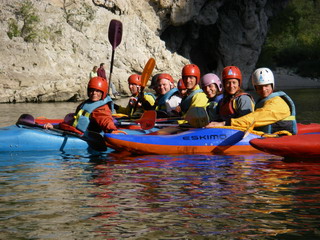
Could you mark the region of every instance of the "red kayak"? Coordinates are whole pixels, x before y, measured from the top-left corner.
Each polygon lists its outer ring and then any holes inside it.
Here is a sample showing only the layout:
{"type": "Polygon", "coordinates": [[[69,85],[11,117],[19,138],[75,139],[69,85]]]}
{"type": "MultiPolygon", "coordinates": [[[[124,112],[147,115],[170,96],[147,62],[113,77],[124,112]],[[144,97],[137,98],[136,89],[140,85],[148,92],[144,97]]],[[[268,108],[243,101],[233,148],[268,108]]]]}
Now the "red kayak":
{"type": "Polygon", "coordinates": [[[287,158],[315,159],[320,157],[320,132],[314,132],[316,133],[294,135],[290,136],[277,137],[273,138],[258,138],[250,140],[250,144],[255,148],[261,151],[280,156],[287,158]]]}
{"type": "Polygon", "coordinates": [[[63,122],[64,119],[49,119],[45,117],[38,117],[36,118],[35,119],[35,123],[42,125],[48,123],[50,123],[54,125],[63,122]]]}
{"type": "Polygon", "coordinates": [[[307,124],[297,123],[297,125],[298,133],[296,134],[300,134],[311,133],[320,132],[320,124],[318,123],[311,123],[307,124]]]}

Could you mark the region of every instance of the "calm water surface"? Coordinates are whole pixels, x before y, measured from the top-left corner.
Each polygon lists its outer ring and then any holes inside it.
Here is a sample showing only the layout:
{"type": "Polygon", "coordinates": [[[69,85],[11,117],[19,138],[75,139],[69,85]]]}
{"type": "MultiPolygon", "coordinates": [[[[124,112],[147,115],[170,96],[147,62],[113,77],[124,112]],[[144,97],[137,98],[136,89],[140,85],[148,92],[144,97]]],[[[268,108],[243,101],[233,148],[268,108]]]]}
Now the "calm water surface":
{"type": "MultiPolygon", "coordinates": [[[[320,162],[285,162],[279,157],[263,154],[233,156],[211,155],[133,156],[117,153],[111,153],[99,156],[91,155],[84,151],[72,152],[0,153],[0,210],[1,232],[0,239],[316,239],[320,238],[320,162]]],[[[6,122],[5,126],[13,124],[21,113],[28,112],[38,116],[60,118],[74,109],[77,103],[53,103],[49,104],[0,104],[4,116],[0,116],[0,123],[6,122]]],[[[313,122],[320,122],[319,90],[291,90],[290,95],[295,99],[300,119],[313,122]]]]}

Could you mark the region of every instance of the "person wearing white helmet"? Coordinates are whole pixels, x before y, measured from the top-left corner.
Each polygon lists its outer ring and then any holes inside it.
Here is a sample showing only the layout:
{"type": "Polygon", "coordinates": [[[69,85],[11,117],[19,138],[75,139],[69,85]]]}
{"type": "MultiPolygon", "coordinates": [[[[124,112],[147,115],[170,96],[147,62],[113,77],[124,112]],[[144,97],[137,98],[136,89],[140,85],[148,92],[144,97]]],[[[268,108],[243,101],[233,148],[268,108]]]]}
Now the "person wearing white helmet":
{"type": "Polygon", "coordinates": [[[236,127],[244,127],[246,128],[253,124],[256,130],[262,131],[266,133],[273,133],[285,130],[295,135],[297,131],[296,121],[295,114],[296,116],[295,106],[291,98],[287,94],[282,91],[275,91],[275,85],[274,76],[272,72],[269,68],[257,68],[253,73],[251,77],[252,83],[256,91],[260,98],[258,100],[255,106],[255,111],[239,118],[232,118],[229,123],[224,121],[225,125],[230,125],[236,127]]]}
{"type": "Polygon", "coordinates": [[[208,100],[208,105],[207,103],[206,110],[207,112],[209,117],[209,121],[215,121],[219,119],[219,116],[217,110],[217,106],[219,101],[223,98],[222,85],[221,81],[217,75],[212,73],[209,73],[204,75],[201,79],[200,84],[203,91],[207,96],[208,100]]]}

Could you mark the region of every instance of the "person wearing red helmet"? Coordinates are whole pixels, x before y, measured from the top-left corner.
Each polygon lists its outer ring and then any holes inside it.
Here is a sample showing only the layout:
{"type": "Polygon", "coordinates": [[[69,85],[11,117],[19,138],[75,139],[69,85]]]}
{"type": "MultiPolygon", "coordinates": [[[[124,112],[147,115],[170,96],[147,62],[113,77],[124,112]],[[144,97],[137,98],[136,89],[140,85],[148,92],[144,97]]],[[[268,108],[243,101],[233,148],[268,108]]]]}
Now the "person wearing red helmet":
{"type": "Polygon", "coordinates": [[[180,78],[177,84],[177,89],[178,87],[180,97],[182,98],[186,97],[187,93],[187,89],[185,85],[184,84],[183,80],[181,79],[180,78]]]}
{"type": "MultiPolygon", "coordinates": [[[[108,84],[106,80],[101,77],[94,77],[89,81],[87,89],[88,99],[80,104],[77,108],[74,115],[74,119],[69,119],[69,121],[60,123],[59,126],[61,129],[71,131],[78,133],[83,133],[88,130],[98,132],[112,132],[113,130],[117,130],[112,117],[113,104],[112,100],[108,94],[108,84]]],[[[52,128],[52,125],[47,124],[43,127],[48,128],[52,128]]]]}
{"type": "Polygon", "coordinates": [[[252,112],[254,108],[254,101],[250,94],[244,92],[241,88],[242,84],[242,74],[239,68],[235,66],[228,66],[223,69],[222,74],[222,79],[224,91],[224,95],[223,99],[219,101],[218,108],[218,112],[220,119],[214,119],[219,122],[213,122],[209,123],[208,127],[213,126],[221,126],[225,124],[230,125],[231,118],[237,118],[243,116],[252,112]]]}
{"type": "Polygon", "coordinates": [[[106,80],[100,77],[93,77],[89,82],[87,87],[88,99],[82,103],[77,107],[75,115],[75,119],[72,126],[81,131],[84,132],[87,130],[99,132],[112,132],[113,130],[117,130],[112,118],[113,104],[112,100],[108,94],[108,84],[106,80]]]}
{"type": "MultiPolygon", "coordinates": [[[[187,95],[187,89],[182,79],[179,79],[178,84],[177,82],[177,87],[179,92],[179,96],[182,98],[180,99],[184,99],[187,95]]],[[[183,115],[181,113],[181,108],[179,103],[179,106],[176,107],[174,111],[178,114],[176,115],[181,115],[179,116],[183,115]]]]}
{"type": "Polygon", "coordinates": [[[157,97],[153,108],[157,111],[157,115],[158,117],[177,116],[177,112],[175,111],[176,107],[180,104],[181,100],[178,89],[175,86],[174,80],[170,74],[166,73],[160,73],[162,74],[157,74],[156,81],[154,87],[154,89],[156,92],[157,97]]]}
{"type": "Polygon", "coordinates": [[[180,104],[182,112],[185,114],[190,108],[197,107],[204,107],[207,105],[208,99],[206,95],[202,90],[199,85],[200,79],[200,70],[197,65],[193,64],[188,64],[183,67],[182,72],[182,76],[183,82],[185,86],[187,89],[187,95],[180,104]]]}
{"type": "Polygon", "coordinates": [[[158,94],[157,89],[157,80],[158,76],[162,73],[158,73],[154,75],[153,74],[150,85],[149,84],[148,88],[154,90],[156,94],[158,94]]]}
{"type": "MultiPolygon", "coordinates": [[[[104,63],[101,63],[99,68],[97,70],[97,76],[101,77],[108,81],[107,76],[106,78],[105,65],[104,63]]],[[[111,90],[113,94],[113,95],[116,99],[117,96],[121,96],[120,95],[116,89],[114,84],[112,81],[110,84],[111,90]]]]}
{"type": "MultiPolygon", "coordinates": [[[[137,74],[133,74],[129,76],[128,81],[129,89],[132,95],[129,100],[128,105],[125,107],[120,106],[114,103],[114,107],[117,113],[120,113],[128,115],[130,117],[138,117],[143,113],[143,109],[140,102],[139,104],[138,102],[138,107],[136,107],[138,96],[141,90],[141,76],[137,74]]],[[[154,94],[144,93],[144,101],[148,102],[151,106],[154,105],[155,99],[156,98],[152,95],[154,94]]]]}
{"type": "Polygon", "coordinates": [[[296,114],[295,105],[291,98],[283,91],[275,91],[275,82],[273,72],[268,68],[258,68],[253,73],[251,77],[252,83],[259,97],[253,112],[238,118],[231,118],[230,125],[234,127],[242,127],[247,129],[252,125],[255,130],[262,131],[269,134],[285,131],[289,132],[291,134],[296,134],[297,132],[296,117],[295,119],[296,114]]]}

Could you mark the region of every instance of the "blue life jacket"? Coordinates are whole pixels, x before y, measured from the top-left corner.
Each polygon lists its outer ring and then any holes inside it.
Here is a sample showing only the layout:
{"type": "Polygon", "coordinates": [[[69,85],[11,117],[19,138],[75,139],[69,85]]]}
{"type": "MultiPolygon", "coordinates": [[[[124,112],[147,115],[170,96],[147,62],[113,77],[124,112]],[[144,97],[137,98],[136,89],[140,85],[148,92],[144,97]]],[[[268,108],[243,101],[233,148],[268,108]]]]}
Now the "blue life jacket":
{"type": "Polygon", "coordinates": [[[207,114],[208,112],[209,120],[212,121],[217,121],[221,118],[220,117],[218,113],[218,104],[219,102],[223,97],[225,95],[221,94],[220,95],[216,95],[214,98],[210,99],[209,100],[208,104],[206,108],[207,114]]]}
{"type": "Polygon", "coordinates": [[[286,130],[292,133],[292,134],[296,134],[297,132],[296,112],[294,103],[290,97],[284,92],[283,91],[279,91],[271,94],[267,97],[263,99],[258,100],[257,104],[256,104],[255,108],[262,108],[266,101],[277,96],[279,96],[287,103],[290,108],[291,115],[288,117],[275,123],[261,127],[255,128],[257,130],[262,131],[268,133],[272,133],[283,130],[286,130]]]}
{"type": "Polygon", "coordinates": [[[210,97],[209,102],[209,103],[211,102],[215,102],[218,103],[222,98],[223,100],[224,95],[222,94],[218,94],[220,95],[217,95],[211,99],[210,97]]]}
{"type": "Polygon", "coordinates": [[[166,105],[165,105],[167,100],[171,98],[174,95],[179,93],[177,92],[179,92],[177,88],[174,88],[172,89],[162,96],[158,97],[158,98],[156,102],[156,110],[166,110],[166,105]]]}
{"type": "Polygon", "coordinates": [[[114,109],[114,105],[112,100],[110,96],[108,95],[105,99],[94,102],[84,102],[80,109],[76,114],[75,119],[72,126],[83,132],[85,132],[87,129],[90,123],[90,116],[93,111],[98,108],[104,105],[108,104],[112,112],[114,109]]]}

